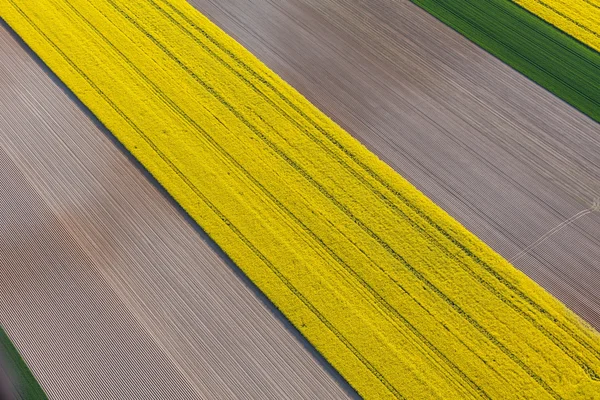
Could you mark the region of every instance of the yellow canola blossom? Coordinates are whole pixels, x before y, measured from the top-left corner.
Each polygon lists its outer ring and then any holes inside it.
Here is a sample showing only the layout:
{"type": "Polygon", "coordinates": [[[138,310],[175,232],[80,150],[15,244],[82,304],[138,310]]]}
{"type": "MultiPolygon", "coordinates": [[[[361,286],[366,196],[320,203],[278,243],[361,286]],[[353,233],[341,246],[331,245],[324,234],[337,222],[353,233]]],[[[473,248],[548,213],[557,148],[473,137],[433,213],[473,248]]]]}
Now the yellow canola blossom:
{"type": "Polygon", "coordinates": [[[231,38],[182,0],[0,0],[0,15],[92,111],[344,377],[366,398],[424,398],[429,399],[512,398],[516,395],[532,399],[593,398],[600,393],[600,336],[531,280],[524,276],[376,157],[231,38]]]}
{"type": "Polygon", "coordinates": [[[511,0],[570,35],[594,49],[600,52],[600,1],[596,0],[511,0]]]}

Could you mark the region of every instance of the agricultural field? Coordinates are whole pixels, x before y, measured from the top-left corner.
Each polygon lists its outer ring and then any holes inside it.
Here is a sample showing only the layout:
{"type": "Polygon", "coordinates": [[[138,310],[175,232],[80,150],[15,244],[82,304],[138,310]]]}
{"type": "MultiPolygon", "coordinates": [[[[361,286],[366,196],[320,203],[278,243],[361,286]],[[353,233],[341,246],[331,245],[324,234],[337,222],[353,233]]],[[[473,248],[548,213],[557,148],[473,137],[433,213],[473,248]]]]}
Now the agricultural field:
{"type": "Polygon", "coordinates": [[[43,400],[47,399],[45,394],[27,367],[25,363],[0,325],[0,398],[5,399],[9,399],[15,394],[24,399],[36,399],[43,400]],[[18,380],[13,379],[18,376],[18,380]]]}
{"type": "MultiPolygon", "coordinates": [[[[531,398],[566,398],[592,396],[600,390],[600,337],[560,303],[485,245],[311,104],[232,39],[183,1],[148,0],[126,1],[42,0],[33,5],[25,1],[2,0],[0,11],[3,18],[130,151],[300,331],[361,395],[370,398],[464,398],[468,397],[505,398],[515,392],[531,398]]],[[[593,90],[595,84],[576,74],[581,90],[593,90]]],[[[582,61],[582,73],[590,66],[582,61]]]]}
{"type": "Polygon", "coordinates": [[[574,0],[570,1],[562,0],[515,0],[515,2],[531,12],[594,49],[600,52],[600,3],[595,0],[574,0]]]}
{"type": "Polygon", "coordinates": [[[336,372],[183,210],[92,114],[19,38],[6,24],[0,25],[0,116],[0,294],[0,322],[49,398],[89,400],[122,398],[129,399],[275,398],[279,397],[357,399],[356,392],[336,372]]]}
{"type": "Polygon", "coordinates": [[[413,0],[413,2],[481,47],[592,118],[600,123],[600,53],[592,49],[595,42],[590,38],[597,37],[595,19],[600,13],[590,11],[596,8],[594,0],[570,2],[566,1],[521,1],[491,0],[483,2],[474,0],[445,1],[441,0],[413,0]],[[576,6],[567,14],[572,18],[580,18],[581,21],[567,23],[564,16],[549,12],[548,4],[567,4],[576,6]],[[582,41],[582,43],[529,12],[518,4],[522,5],[582,41]],[[578,30],[574,31],[573,25],[577,26],[578,30]],[[584,12],[585,8],[585,18],[581,19],[584,12]]]}

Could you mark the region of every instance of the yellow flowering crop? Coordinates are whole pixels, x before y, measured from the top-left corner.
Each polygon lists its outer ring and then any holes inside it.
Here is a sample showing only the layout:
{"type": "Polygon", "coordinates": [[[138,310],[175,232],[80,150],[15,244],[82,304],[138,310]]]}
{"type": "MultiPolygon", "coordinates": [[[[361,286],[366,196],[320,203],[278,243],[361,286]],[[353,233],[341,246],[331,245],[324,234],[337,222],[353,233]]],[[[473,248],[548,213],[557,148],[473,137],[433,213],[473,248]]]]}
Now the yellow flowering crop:
{"type": "Polygon", "coordinates": [[[565,32],[598,51],[600,51],[600,1],[596,0],[512,0],[516,3],[565,32]]]}
{"type": "Polygon", "coordinates": [[[475,237],[301,96],[252,55],[183,0],[0,0],[0,15],[91,110],[345,378],[366,398],[457,398],[592,398],[600,393],[600,339],[598,333],[587,326],[561,304],[475,237]]]}

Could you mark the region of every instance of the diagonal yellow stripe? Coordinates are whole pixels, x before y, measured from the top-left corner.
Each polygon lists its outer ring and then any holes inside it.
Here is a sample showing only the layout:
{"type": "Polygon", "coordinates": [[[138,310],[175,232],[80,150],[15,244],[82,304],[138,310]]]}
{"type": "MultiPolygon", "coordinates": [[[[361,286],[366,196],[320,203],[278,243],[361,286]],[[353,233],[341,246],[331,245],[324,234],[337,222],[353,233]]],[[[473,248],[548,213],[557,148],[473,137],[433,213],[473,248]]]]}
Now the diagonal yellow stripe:
{"type": "Polygon", "coordinates": [[[516,393],[536,399],[593,395],[600,391],[600,337],[563,306],[477,239],[302,97],[232,39],[182,0],[35,0],[0,0],[0,14],[165,188],[347,380],[366,398],[508,398],[516,393]]]}

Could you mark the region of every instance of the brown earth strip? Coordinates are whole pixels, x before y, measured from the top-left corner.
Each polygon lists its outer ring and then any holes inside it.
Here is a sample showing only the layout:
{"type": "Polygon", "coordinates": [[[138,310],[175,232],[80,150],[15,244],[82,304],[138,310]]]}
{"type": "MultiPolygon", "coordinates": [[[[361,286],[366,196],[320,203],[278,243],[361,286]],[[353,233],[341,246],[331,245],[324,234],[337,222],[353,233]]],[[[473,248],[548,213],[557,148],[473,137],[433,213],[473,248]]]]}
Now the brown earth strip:
{"type": "Polygon", "coordinates": [[[0,291],[2,298],[0,305],[0,320],[10,338],[18,346],[25,361],[32,361],[34,374],[44,388],[57,398],[78,398],[83,399],[112,398],[116,395],[122,398],[165,396],[182,399],[199,398],[183,376],[124,305],[107,283],[96,266],[65,226],[49,208],[3,147],[0,151],[0,255],[0,291]]]}

